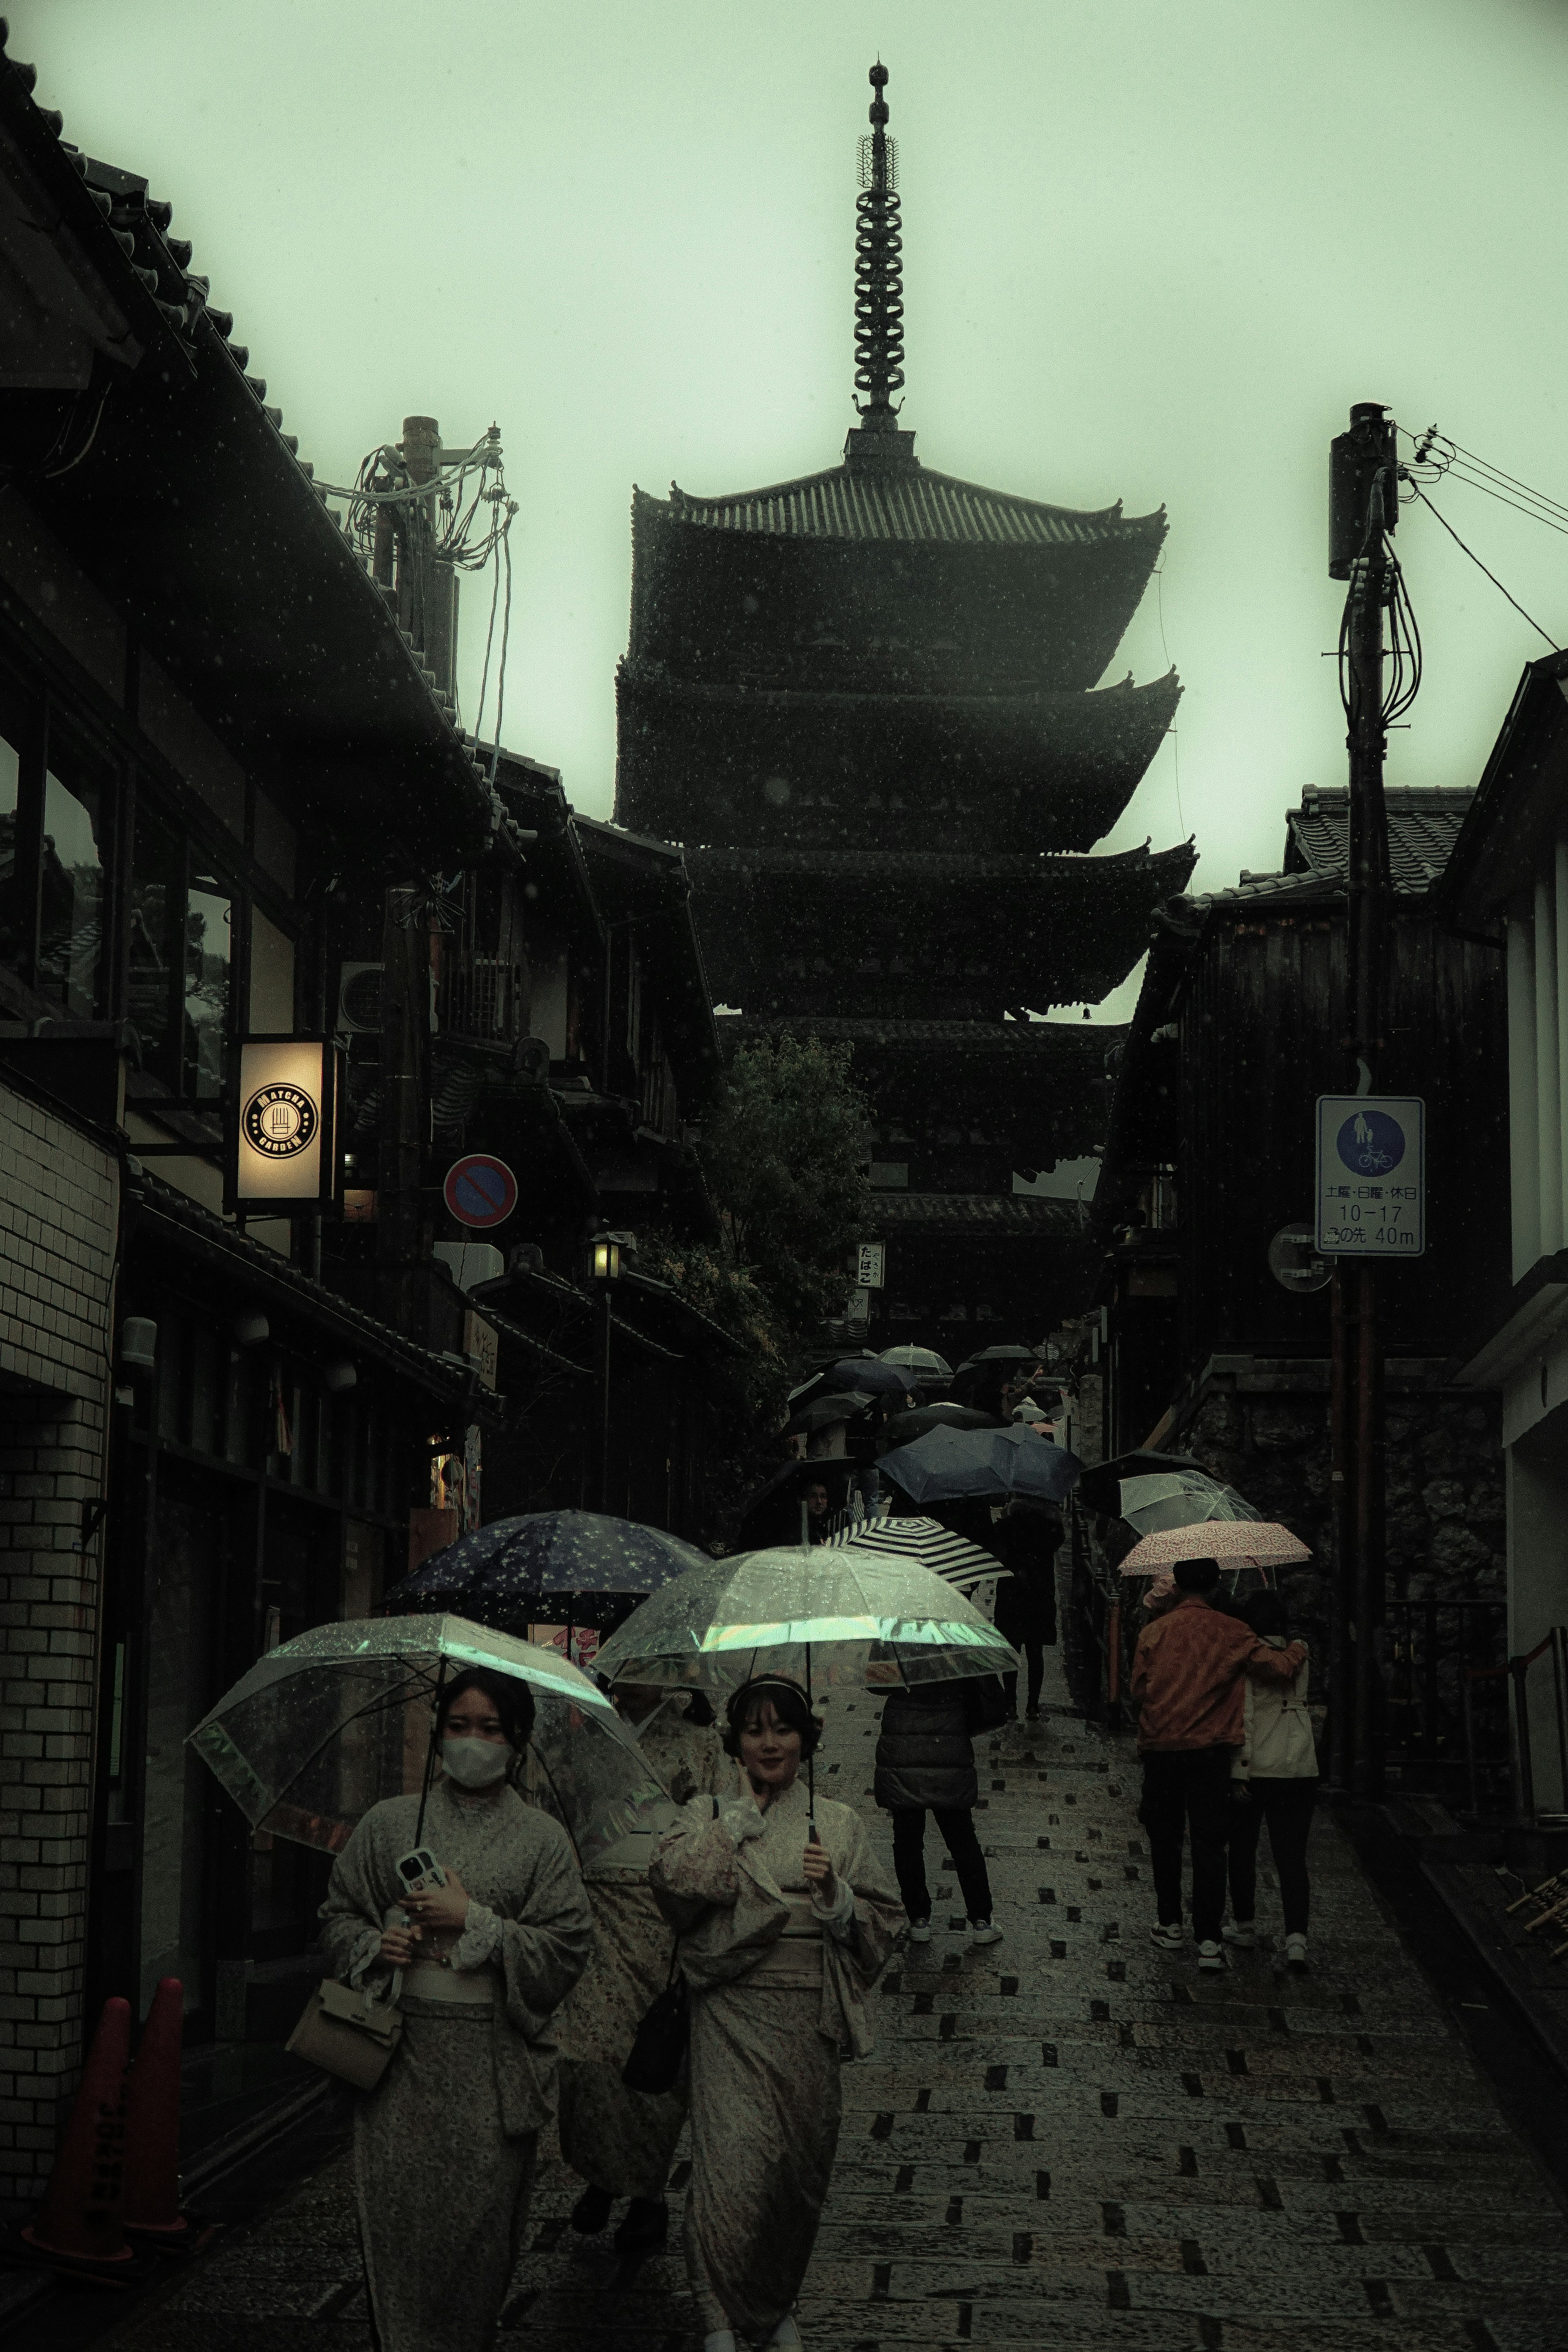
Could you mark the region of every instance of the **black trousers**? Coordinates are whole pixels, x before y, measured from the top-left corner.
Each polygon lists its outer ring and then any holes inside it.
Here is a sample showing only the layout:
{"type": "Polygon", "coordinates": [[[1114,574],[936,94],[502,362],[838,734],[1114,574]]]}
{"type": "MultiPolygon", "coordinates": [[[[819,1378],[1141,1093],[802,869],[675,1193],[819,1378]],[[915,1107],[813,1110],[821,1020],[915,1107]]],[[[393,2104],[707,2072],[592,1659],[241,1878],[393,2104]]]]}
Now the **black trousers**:
{"type": "Polygon", "coordinates": [[[1198,1942],[1219,1940],[1226,1896],[1226,1851],[1233,1809],[1230,1772],[1237,1750],[1227,1746],[1189,1750],[1148,1750],[1143,1755],[1143,1787],[1140,1815],[1149,1838],[1159,1922],[1180,1925],[1183,1916],[1182,1864],[1184,1832],[1192,1844],[1193,1927],[1198,1942]]]}
{"type": "Polygon", "coordinates": [[[1267,1822],[1273,1861],[1279,1883],[1286,1935],[1308,1932],[1310,1885],[1305,1859],[1320,1780],[1315,1775],[1297,1778],[1253,1778],[1249,1782],[1249,1802],[1237,1806],[1232,1819],[1228,1862],[1231,1908],[1237,1923],[1251,1921],[1255,1916],[1258,1847],[1263,1825],[1267,1822]]]}
{"type": "MultiPolygon", "coordinates": [[[[991,1917],[992,1898],[987,1870],[969,1808],[931,1808],[953,1865],[965,1905],[966,1916],[972,1920],[991,1917]]],[[[923,1851],[926,1809],[900,1807],[892,1811],[894,1865],[901,1900],[911,1920],[929,1918],[931,1907],[924,1867],[923,1851]]]]}
{"type": "MultiPolygon", "coordinates": [[[[1032,1708],[1037,1706],[1043,1682],[1044,1664],[1044,1642],[1040,1639],[1025,1636],[1018,1639],[1013,1645],[1024,1653],[1026,1665],[1027,1705],[1032,1708]]],[[[1017,1674],[1012,1673],[1002,1677],[1009,1706],[1016,1717],[1017,1674]]]]}

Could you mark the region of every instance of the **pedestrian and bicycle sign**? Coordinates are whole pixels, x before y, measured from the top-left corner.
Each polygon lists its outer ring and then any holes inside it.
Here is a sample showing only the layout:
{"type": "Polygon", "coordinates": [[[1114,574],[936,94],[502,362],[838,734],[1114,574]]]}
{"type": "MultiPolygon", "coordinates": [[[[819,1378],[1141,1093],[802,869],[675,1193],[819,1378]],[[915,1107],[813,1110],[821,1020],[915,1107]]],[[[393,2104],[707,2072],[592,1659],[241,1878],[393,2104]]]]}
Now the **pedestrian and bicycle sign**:
{"type": "Polygon", "coordinates": [[[451,1165],[444,1181],[443,1192],[446,1207],[457,1222],[469,1228],[482,1230],[500,1225],[512,1213],[518,1201],[518,1185],[511,1170],[502,1161],[489,1154],[468,1154],[451,1165]]]}
{"type": "Polygon", "coordinates": [[[1321,1255],[1378,1260],[1418,1257],[1425,1250],[1425,1106],[1421,1098],[1328,1095],[1318,1097],[1315,1246],[1321,1255]]]}

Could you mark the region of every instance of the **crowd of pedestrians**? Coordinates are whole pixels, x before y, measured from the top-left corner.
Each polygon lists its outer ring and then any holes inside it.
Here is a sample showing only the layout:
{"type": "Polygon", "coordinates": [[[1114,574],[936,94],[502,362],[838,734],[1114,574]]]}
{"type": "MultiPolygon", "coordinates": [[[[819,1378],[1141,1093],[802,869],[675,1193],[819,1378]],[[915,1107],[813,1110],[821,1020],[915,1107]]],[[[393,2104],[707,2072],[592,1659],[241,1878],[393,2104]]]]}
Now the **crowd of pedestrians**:
{"type": "MultiPolygon", "coordinates": [[[[888,1696],[876,1749],[874,1798],[891,1817],[894,1893],[855,1809],[812,1794],[803,1776],[821,1737],[819,1712],[790,1676],[760,1674],[732,1694],[719,1725],[703,1697],[622,1685],[613,1699],[668,1801],[662,1819],[579,1865],[563,1828],[518,1792],[534,1712],[526,1685],[472,1670],[444,1689],[435,1727],[441,1768],[425,1811],[419,1847],[442,1867],[409,1892],[420,1799],[402,1796],[372,1808],[338,1858],[321,1916],[339,1978],[396,2003],[403,2028],[393,2063],[355,2110],[353,2172],[367,2285],[379,2352],[488,2352],[523,2238],[540,2131],[556,2112],[563,2156],[584,2184],[571,2225],[588,2238],[608,2230],[623,2270],[661,2250],[668,2237],[667,2185],[682,2130],[691,2131],[683,2250],[705,2352],[801,2344],[795,2311],[829,2186],[841,2121],[840,2065],[870,2048],[866,1997],[901,1935],[925,1945],[933,1934],[923,1845],[929,1814],[948,1850],[974,1946],[1002,1938],[975,1821],[974,1735],[1016,1717],[1016,1679],[919,1682],[888,1696]],[[668,2032],[687,2037],[658,2087],[629,2086],[628,2060],[660,2011],[668,2032]]],[[[1288,1961],[1305,1965],[1309,1895],[1306,1852],[1318,1780],[1303,1644],[1291,1639],[1278,1593],[1227,1602],[1214,1560],[1190,1559],[1151,1595],[1131,1671],[1160,1946],[1184,1945],[1183,1843],[1189,1845],[1197,1967],[1213,1970],[1256,1940],[1257,1848],[1266,1823],[1280,1887],[1288,1961]]],[[[1025,1718],[1039,1710],[1044,1647],[1056,1638],[1054,1558],[1060,1529],[1043,1513],[1004,1515],[991,1547],[1009,1569],[998,1617],[1026,1662],[1025,1718]]]]}

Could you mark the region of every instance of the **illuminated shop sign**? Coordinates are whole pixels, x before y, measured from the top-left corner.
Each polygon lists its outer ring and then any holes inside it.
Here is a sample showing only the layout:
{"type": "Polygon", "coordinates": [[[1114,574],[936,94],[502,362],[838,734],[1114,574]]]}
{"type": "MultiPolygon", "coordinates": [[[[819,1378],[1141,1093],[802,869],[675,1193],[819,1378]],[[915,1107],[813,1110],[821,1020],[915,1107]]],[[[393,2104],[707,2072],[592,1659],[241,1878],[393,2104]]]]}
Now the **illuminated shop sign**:
{"type": "Polygon", "coordinates": [[[239,1047],[237,1087],[232,1103],[228,1204],[237,1213],[284,1213],[331,1205],[336,1199],[340,1160],[337,1133],[342,1055],[321,1038],[272,1037],[247,1039],[239,1047]]]}

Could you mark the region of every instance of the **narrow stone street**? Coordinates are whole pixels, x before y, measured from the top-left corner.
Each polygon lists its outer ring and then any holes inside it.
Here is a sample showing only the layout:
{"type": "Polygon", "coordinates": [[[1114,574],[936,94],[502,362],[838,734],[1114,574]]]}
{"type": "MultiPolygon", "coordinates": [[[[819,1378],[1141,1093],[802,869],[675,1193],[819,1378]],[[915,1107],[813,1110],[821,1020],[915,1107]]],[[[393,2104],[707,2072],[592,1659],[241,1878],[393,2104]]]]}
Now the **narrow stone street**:
{"type": "MultiPolygon", "coordinates": [[[[1314,1832],[1312,1972],[1288,1977],[1268,1934],[1224,1977],[1198,1977],[1191,1956],[1156,1952],[1132,1747],[1086,1729],[1047,1683],[1048,1713],[980,1744],[985,1840],[1006,1941],[973,1954],[954,1927],[951,1878],[935,1878],[937,1937],[924,1951],[906,1950],[877,1997],[882,2032],[876,2054],[846,2075],[846,2118],[833,2193],[800,2314],[809,2352],[1038,2344],[1154,2352],[1560,2352],[1568,2334],[1568,2227],[1554,2194],[1502,2115],[1331,1818],[1314,1832]]],[[[138,2352],[293,2352],[302,2338],[325,2352],[361,2352],[369,2336],[342,2158],[297,2190],[248,2236],[221,2244],[156,2307],[144,2307],[112,2340],[138,2352]]],[[[627,2294],[613,2292],[606,2243],[575,2241],[565,2225],[577,2186],[552,2153],[542,2167],[531,2242],[507,2307],[501,2342],[539,2351],[677,2352],[689,2338],[678,2241],[627,2294]]],[[[821,1776],[888,1833],[868,1796],[876,1703],[836,1702],[821,1776]]],[[[1267,1930],[1273,1874],[1261,1869],[1260,1916],[1267,1930]]]]}

